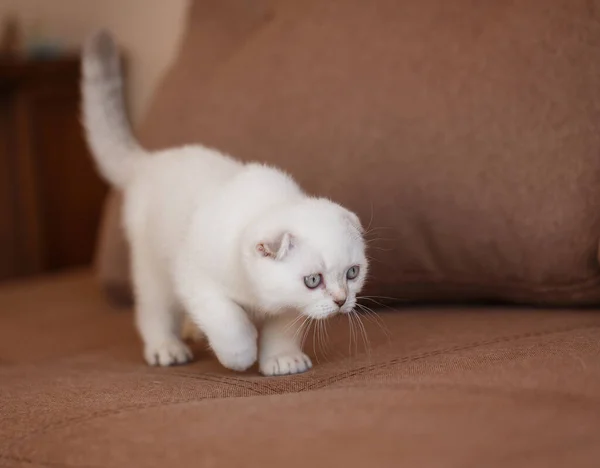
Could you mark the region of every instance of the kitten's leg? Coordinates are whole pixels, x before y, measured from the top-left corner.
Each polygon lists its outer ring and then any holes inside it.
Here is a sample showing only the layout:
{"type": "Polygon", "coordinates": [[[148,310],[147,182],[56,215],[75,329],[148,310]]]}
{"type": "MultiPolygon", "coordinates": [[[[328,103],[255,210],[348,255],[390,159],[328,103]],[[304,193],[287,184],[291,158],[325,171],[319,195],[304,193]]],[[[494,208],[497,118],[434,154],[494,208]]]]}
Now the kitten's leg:
{"type": "Polygon", "coordinates": [[[261,331],[260,340],[259,363],[260,372],[264,375],[270,376],[294,374],[304,372],[312,367],[311,359],[301,351],[300,344],[304,319],[297,314],[286,313],[273,317],[267,318],[261,331]]]}
{"type": "Polygon", "coordinates": [[[150,255],[140,247],[133,247],[132,252],[133,277],[136,291],[136,324],[144,344],[144,357],[149,365],[169,366],[175,364],[182,364],[192,359],[192,353],[180,338],[182,317],[176,304],[174,296],[165,272],[158,268],[150,255]]]}
{"type": "MultiPolygon", "coordinates": [[[[257,330],[244,310],[234,302],[213,292],[209,294],[200,292],[197,288],[191,288],[179,284],[183,302],[191,318],[200,328],[207,338],[210,346],[223,366],[236,371],[243,371],[248,369],[257,361],[257,330]]],[[[211,291],[210,286],[204,289],[211,291]]]]}
{"type": "Polygon", "coordinates": [[[181,334],[183,340],[188,340],[194,342],[198,342],[204,339],[204,334],[200,328],[195,324],[187,314],[184,315],[181,334]]]}

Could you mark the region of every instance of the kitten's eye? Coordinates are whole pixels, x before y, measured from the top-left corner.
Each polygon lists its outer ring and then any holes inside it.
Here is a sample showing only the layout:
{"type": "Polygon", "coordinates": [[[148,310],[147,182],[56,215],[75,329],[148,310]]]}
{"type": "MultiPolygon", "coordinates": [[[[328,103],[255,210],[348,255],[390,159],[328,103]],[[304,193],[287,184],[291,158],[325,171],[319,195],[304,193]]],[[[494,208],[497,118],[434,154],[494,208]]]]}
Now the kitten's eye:
{"type": "Polygon", "coordinates": [[[307,288],[312,289],[316,288],[317,287],[321,284],[322,280],[322,278],[321,274],[313,274],[304,277],[304,282],[307,288]]]}
{"type": "Polygon", "coordinates": [[[360,270],[359,266],[356,265],[348,269],[346,275],[347,279],[351,280],[355,279],[358,275],[360,270]]]}

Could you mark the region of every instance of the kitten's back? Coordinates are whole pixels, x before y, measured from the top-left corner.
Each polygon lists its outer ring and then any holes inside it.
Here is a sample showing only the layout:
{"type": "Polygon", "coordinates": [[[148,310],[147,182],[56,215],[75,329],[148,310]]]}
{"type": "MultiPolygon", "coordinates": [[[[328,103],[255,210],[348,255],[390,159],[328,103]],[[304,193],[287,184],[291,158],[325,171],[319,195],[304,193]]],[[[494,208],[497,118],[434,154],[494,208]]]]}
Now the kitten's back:
{"type": "Polygon", "coordinates": [[[125,224],[130,238],[145,238],[164,256],[170,258],[183,240],[189,227],[190,219],[195,211],[212,202],[223,187],[243,169],[242,164],[216,151],[199,146],[186,146],[166,150],[151,154],[138,165],[125,192],[125,224]]]}

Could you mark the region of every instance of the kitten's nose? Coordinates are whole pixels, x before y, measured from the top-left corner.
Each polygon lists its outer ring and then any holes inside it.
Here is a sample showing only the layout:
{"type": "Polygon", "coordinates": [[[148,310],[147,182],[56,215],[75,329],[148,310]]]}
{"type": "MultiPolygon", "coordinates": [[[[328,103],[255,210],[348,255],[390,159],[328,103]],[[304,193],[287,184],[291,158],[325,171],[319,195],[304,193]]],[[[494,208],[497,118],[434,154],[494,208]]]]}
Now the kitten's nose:
{"type": "Polygon", "coordinates": [[[345,296],[343,297],[339,297],[334,299],[334,302],[340,307],[342,307],[346,302],[347,298],[345,296]]]}

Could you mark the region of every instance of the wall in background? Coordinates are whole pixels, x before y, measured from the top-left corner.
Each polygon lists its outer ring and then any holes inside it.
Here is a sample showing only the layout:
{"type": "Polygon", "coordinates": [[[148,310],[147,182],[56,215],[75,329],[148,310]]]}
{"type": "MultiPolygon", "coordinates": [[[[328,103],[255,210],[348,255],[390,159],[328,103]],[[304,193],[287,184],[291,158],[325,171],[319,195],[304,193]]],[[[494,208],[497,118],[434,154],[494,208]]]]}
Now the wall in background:
{"type": "Polygon", "coordinates": [[[128,56],[128,93],[129,105],[134,123],[138,123],[146,110],[150,98],[163,73],[174,57],[182,34],[189,0],[0,0],[0,20],[9,15],[15,15],[21,24],[26,39],[39,35],[59,39],[66,47],[77,49],[85,38],[93,31],[101,27],[106,27],[113,31],[128,56]]]}

